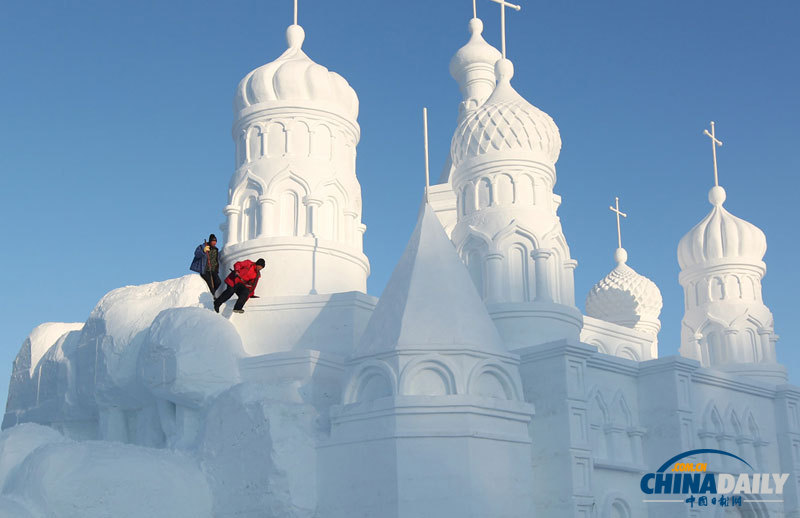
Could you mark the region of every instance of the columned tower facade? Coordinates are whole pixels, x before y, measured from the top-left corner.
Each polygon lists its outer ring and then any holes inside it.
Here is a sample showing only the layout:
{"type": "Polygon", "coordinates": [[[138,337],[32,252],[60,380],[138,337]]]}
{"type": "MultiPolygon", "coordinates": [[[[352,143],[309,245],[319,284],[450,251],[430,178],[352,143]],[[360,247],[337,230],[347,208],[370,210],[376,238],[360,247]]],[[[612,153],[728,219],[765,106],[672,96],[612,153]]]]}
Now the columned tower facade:
{"type": "Polygon", "coordinates": [[[366,290],[369,262],[363,251],[363,235],[366,228],[361,221],[361,193],[355,170],[356,148],[359,140],[358,99],[354,91],[342,77],[313,62],[301,49],[305,33],[298,24],[287,28],[288,49],[276,60],[251,71],[238,85],[234,102],[233,137],[236,149],[235,170],[230,182],[223,229],[225,233],[224,262],[229,265],[238,260],[262,257],[268,262],[263,274],[273,295],[298,295],[366,290]]]}
{"type": "Polygon", "coordinates": [[[450,181],[456,197],[457,222],[452,230],[451,237],[502,336],[510,348],[567,338],[578,339],[583,318],[575,306],[573,276],[577,261],[572,259],[557,213],[561,198],[553,192],[556,179],[555,165],[561,148],[560,132],[551,117],[525,100],[510,84],[514,66],[508,59],[497,59],[494,65],[496,86],[486,100],[477,106],[486,80],[480,75],[492,53],[472,51],[470,60],[461,58],[451,63],[451,74],[459,83],[465,98],[451,146],[452,171],[450,181]]]}

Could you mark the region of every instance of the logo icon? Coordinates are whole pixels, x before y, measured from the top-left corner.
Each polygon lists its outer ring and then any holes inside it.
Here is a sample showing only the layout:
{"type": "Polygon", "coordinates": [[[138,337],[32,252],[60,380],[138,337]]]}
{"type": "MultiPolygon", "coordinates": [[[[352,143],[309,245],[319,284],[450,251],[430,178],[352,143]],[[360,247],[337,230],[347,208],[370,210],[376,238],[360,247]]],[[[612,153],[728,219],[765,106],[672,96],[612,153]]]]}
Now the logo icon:
{"type": "Polygon", "coordinates": [[[647,503],[683,503],[692,508],[713,506],[726,507],[740,507],[744,504],[761,504],[769,502],[783,502],[782,496],[784,487],[789,477],[789,473],[758,473],[751,464],[735,454],[726,451],[714,449],[694,449],[679,454],[664,462],[654,473],[647,473],[640,479],[640,487],[645,497],[643,501],[647,503]],[[734,459],[725,463],[725,470],[733,471],[738,465],[742,472],[734,473],[708,471],[709,462],[705,459],[726,459],[734,459]],[[706,461],[694,461],[698,457],[706,461]]]}

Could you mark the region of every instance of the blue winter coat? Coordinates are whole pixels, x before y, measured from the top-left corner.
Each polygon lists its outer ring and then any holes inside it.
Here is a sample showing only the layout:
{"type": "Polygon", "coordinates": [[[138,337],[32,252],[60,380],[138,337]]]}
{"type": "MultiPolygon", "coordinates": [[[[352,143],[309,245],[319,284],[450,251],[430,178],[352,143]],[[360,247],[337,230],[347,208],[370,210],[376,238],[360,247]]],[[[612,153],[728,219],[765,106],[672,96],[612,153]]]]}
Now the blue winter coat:
{"type": "Polygon", "coordinates": [[[190,266],[190,270],[194,271],[202,275],[206,272],[208,265],[207,255],[204,251],[206,244],[205,242],[197,247],[194,254],[194,258],[190,266]]]}

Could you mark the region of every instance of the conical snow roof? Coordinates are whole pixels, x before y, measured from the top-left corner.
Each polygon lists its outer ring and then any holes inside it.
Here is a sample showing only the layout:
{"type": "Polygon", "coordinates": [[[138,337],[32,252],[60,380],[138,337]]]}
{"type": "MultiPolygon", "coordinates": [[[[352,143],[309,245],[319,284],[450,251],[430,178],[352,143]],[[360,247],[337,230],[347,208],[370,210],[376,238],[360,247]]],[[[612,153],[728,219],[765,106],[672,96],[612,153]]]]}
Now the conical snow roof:
{"type": "Polygon", "coordinates": [[[290,25],[286,32],[288,49],[274,61],[261,66],[252,71],[243,78],[237,87],[234,102],[234,111],[238,113],[253,105],[262,104],[277,104],[287,102],[293,105],[311,103],[332,111],[354,122],[358,114],[358,99],[356,93],[344,78],[311,60],[301,48],[306,34],[300,25],[290,25]]]}
{"type": "Polygon", "coordinates": [[[463,263],[430,206],[426,204],[421,210],[416,227],[374,311],[355,354],[361,356],[396,350],[449,350],[466,348],[501,354],[507,352],[499,335],[463,263]]]}
{"type": "Polygon", "coordinates": [[[723,206],[726,196],[725,190],[720,186],[715,186],[709,192],[709,200],[713,207],[710,213],[681,239],[678,246],[678,259],[681,269],[685,271],[697,267],[701,268],[722,263],[741,263],[761,265],[767,246],[765,234],[758,227],[728,212],[723,206]]]}
{"type": "Polygon", "coordinates": [[[656,335],[660,328],[659,316],[663,305],[662,295],[656,284],[645,276],[639,274],[632,268],[626,264],[627,258],[627,252],[622,248],[618,248],[615,252],[616,267],[592,288],[586,298],[586,314],[591,317],[651,333],[656,335]]]}

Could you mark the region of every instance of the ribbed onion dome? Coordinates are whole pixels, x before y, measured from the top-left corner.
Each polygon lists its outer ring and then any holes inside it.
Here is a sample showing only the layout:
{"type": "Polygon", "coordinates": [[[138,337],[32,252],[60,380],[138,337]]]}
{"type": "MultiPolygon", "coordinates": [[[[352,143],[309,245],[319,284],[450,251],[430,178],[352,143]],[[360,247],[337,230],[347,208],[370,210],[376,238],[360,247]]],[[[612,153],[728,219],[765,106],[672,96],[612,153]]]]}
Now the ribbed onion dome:
{"type": "Polygon", "coordinates": [[[487,43],[482,36],[483,24],[481,20],[477,18],[472,18],[469,23],[470,40],[458,50],[451,60],[449,67],[450,74],[463,88],[465,85],[466,76],[472,67],[488,66],[490,71],[494,69],[495,63],[503,57],[500,52],[495,48],[487,43]]]}
{"type": "Polygon", "coordinates": [[[588,294],[586,300],[586,312],[589,316],[624,326],[656,334],[660,328],[659,316],[663,305],[662,297],[660,291],[654,282],[638,273],[626,264],[627,258],[627,252],[622,248],[618,248],[615,252],[614,258],[617,264],[614,269],[593,287],[588,294]]]}
{"type": "Polygon", "coordinates": [[[513,65],[508,59],[502,59],[496,62],[495,69],[498,83],[493,93],[482,106],[470,113],[459,125],[454,135],[451,145],[451,160],[456,167],[464,160],[495,152],[513,152],[514,156],[520,155],[554,165],[560,153],[561,141],[558,127],[549,115],[529,103],[515,91],[510,82],[514,72],[513,65]]]}
{"type": "Polygon", "coordinates": [[[727,262],[760,264],[766,251],[767,246],[765,234],[756,226],[731,214],[723,206],[726,196],[725,190],[720,186],[715,186],[709,192],[709,200],[713,206],[710,213],[681,239],[678,246],[678,260],[682,270],[727,262]]]}
{"type": "Polygon", "coordinates": [[[310,102],[316,105],[321,105],[351,120],[356,120],[358,113],[358,99],[355,92],[344,78],[311,60],[301,49],[305,36],[304,31],[300,25],[290,25],[286,32],[288,48],[279,58],[252,71],[243,78],[237,87],[234,102],[234,109],[236,113],[250,106],[263,103],[296,102],[310,102]]]}

